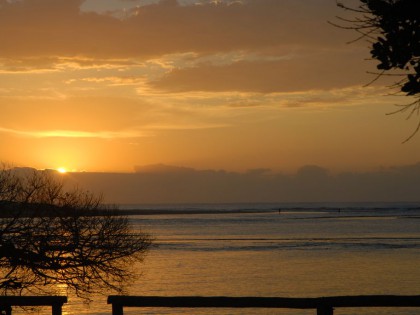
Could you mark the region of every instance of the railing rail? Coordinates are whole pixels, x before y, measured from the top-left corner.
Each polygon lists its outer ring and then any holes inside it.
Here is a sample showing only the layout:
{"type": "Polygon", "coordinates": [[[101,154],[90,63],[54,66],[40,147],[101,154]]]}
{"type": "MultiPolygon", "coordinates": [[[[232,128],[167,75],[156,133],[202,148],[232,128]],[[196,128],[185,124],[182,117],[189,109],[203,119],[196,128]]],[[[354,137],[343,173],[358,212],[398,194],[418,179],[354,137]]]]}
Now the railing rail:
{"type": "Polygon", "coordinates": [[[318,315],[333,315],[334,308],[357,307],[420,307],[420,295],[412,296],[382,295],[346,296],[323,297],[313,298],[293,298],[271,297],[209,297],[187,296],[168,297],[156,296],[108,296],[108,304],[112,304],[112,315],[123,315],[123,307],[158,307],[181,308],[277,308],[300,309],[315,309],[318,315]]]}
{"type": "Polygon", "coordinates": [[[62,315],[62,307],[64,303],[67,303],[67,296],[0,296],[0,315],[3,311],[7,315],[12,315],[12,306],[51,306],[52,310],[52,315],[62,315]]]}

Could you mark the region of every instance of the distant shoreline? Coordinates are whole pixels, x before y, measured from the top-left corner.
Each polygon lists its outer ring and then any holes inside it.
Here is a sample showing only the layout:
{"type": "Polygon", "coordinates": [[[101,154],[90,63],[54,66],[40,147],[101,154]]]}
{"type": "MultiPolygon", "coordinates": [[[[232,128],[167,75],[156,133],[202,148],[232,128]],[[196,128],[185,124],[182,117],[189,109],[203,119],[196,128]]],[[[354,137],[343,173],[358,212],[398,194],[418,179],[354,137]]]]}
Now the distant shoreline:
{"type": "Polygon", "coordinates": [[[223,214],[246,213],[265,213],[276,212],[279,210],[269,209],[264,210],[256,209],[233,209],[223,210],[207,209],[209,210],[203,209],[190,209],[192,210],[184,209],[180,210],[180,209],[173,210],[161,209],[155,209],[151,210],[143,209],[124,209],[122,210],[120,209],[115,212],[121,215],[129,215],[127,216],[136,215],[169,215],[171,214],[178,215],[205,214],[223,214]]]}
{"type": "Polygon", "coordinates": [[[363,217],[372,212],[383,212],[387,213],[400,210],[407,211],[419,211],[420,207],[411,205],[405,208],[395,207],[312,207],[296,207],[248,208],[217,208],[183,208],[146,208],[122,208],[110,206],[104,208],[91,211],[67,211],[67,209],[59,208],[53,206],[43,205],[31,205],[21,209],[12,203],[0,204],[0,218],[24,217],[73,216],[102,216],[106,215],[125,216],[137,216],[174,215],[198,215],[202,214],[209,215],[234,214],[254,214],[273,213],[286,214],[291,212],[296,213],[303,213],[307,212],[312,213],[339,213],[344,214],[349,211],[363,213],[363,217]]]}
{"type": "Polygon", "coordinates": [[[93,210],[86,210],[88,211],[61,208],[48,205],[40,205],[36,204],[32,205],[26,205],[22,209],[18,204],[10,203],[3,204],[0,204],[0,218],[27,217],[55,217],[78,216],[102,216],[106,215],[123,216],[148,215],[183,215],[204,214],[255,213],[264,213],[277,212],[277,209],[124,209],[109,207],[93,210]]]}
{"type": "MultiPolygon", "coordinates": [[[[292,207],[286,208],[252,209],[120,209],[116,210],[116,213],[122,215],[168,215],[172,214],[177,215],[206,214],[231,214],[273,213],[282,213],[293,212],[298,213],[309,212],[313,213],[318,212],[334,213],[351,211],[364,213],[369,212],[386,211],[384,212],[400,210],[392,207],[371,207],[359,208],[321,207],[312,207],[308,208],[302,207],[292,207]]],[[[408,207],[403,210],[410,211],[416,211],[420,210],[420,207],[408,207]]]]}

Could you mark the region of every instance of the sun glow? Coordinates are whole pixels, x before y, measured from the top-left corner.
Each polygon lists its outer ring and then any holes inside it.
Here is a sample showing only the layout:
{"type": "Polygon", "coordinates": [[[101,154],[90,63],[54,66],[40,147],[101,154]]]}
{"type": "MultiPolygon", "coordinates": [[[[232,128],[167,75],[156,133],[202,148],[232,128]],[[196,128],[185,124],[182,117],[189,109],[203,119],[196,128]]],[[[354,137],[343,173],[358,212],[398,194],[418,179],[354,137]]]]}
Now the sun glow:
{"type": "Polygon", "coordinates": [[[63,174],[67,172],[67,170],[65,168],[61,167],[57,169],[58,172],[63,174]]]}

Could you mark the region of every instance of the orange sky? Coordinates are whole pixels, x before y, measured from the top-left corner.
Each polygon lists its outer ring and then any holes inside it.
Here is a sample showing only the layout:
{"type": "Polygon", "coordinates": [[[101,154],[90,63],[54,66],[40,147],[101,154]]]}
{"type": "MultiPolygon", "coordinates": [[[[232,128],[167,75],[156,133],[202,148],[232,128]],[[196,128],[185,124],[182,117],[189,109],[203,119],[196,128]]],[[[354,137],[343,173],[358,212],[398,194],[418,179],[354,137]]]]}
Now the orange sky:
{"type": "Polygon", "coordinates": [[[334,171],[363,171],[385,166],[414,164],[420,161],[420,136],[402,144],[415,128],[416,118],[406,121],[403,115],[384,115],[395,110],[394,104],[409,102],[409,98],[390,96],[384,79],[373,85],[364,87],[373,77],[365,72],[375,69],[375,63],[369,60],[369,48],[366,42],[346,43],[358,36],[354,33],[336,28],[326,23],[346,14],[336,7],[336,0],[158,0],[0,0],[0,141],[0,156],[2,161],[41,169],[64,167],[71,170],[132,172],[136,165],[163,164],[192,167],[199,169],[223,169],[237,171],[263,167],[291,173],[304,165],[318,165],[334,171]]]}

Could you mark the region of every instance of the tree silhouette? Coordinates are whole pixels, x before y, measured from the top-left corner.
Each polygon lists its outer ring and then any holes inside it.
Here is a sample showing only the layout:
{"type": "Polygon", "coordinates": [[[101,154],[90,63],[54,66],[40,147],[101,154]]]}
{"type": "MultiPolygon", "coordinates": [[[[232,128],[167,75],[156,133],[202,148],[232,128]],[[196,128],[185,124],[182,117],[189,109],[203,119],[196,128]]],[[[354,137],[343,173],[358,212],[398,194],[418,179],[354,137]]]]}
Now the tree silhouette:
{"type": "Polygon", "coordinates": [[[124,282],[132,278],[130,267],[134,262],[142,260],[151,243],[149,236],[143,233],[131,233],[128,219],[101,205],[101,197],[80,189],[66,190],[55,172],[28,170],[22,174],[13,169],[3,167],[0,174],[0,293],[5,294],[40,293],[51,292],[58,286],[73,291],[79,296],[87,299],[89,294],[109,289],[120,291],[124,282]]]}
{"type": "MultiPolygon", "coordinates": [[[[338,25],[340,27],[354,30],[361,34],[360,38],[367,38],[371,43],[371,49],[370,53],[373,59],[379,61],[377,68],[379,70],[378,77],[382,75],[389,75],[397,77],[394,87],[406,95],[415,97],[414,101],[410,103],[402,105],[396,112],[408,112],[408,118],[415,114],[419,115],[420,111],[420,1],[416,0],[360,0],[361,4],[356,8],[351,8],[339,2],[336,4],[344,9],[356,13],[356,17],[352,19],[339,18],[343,21],[351,24],[348,26],[338,25]]],[[[420,130],[420,120],[416,129],[406,141],[413,137],[416,132],[420,130]]]]}

